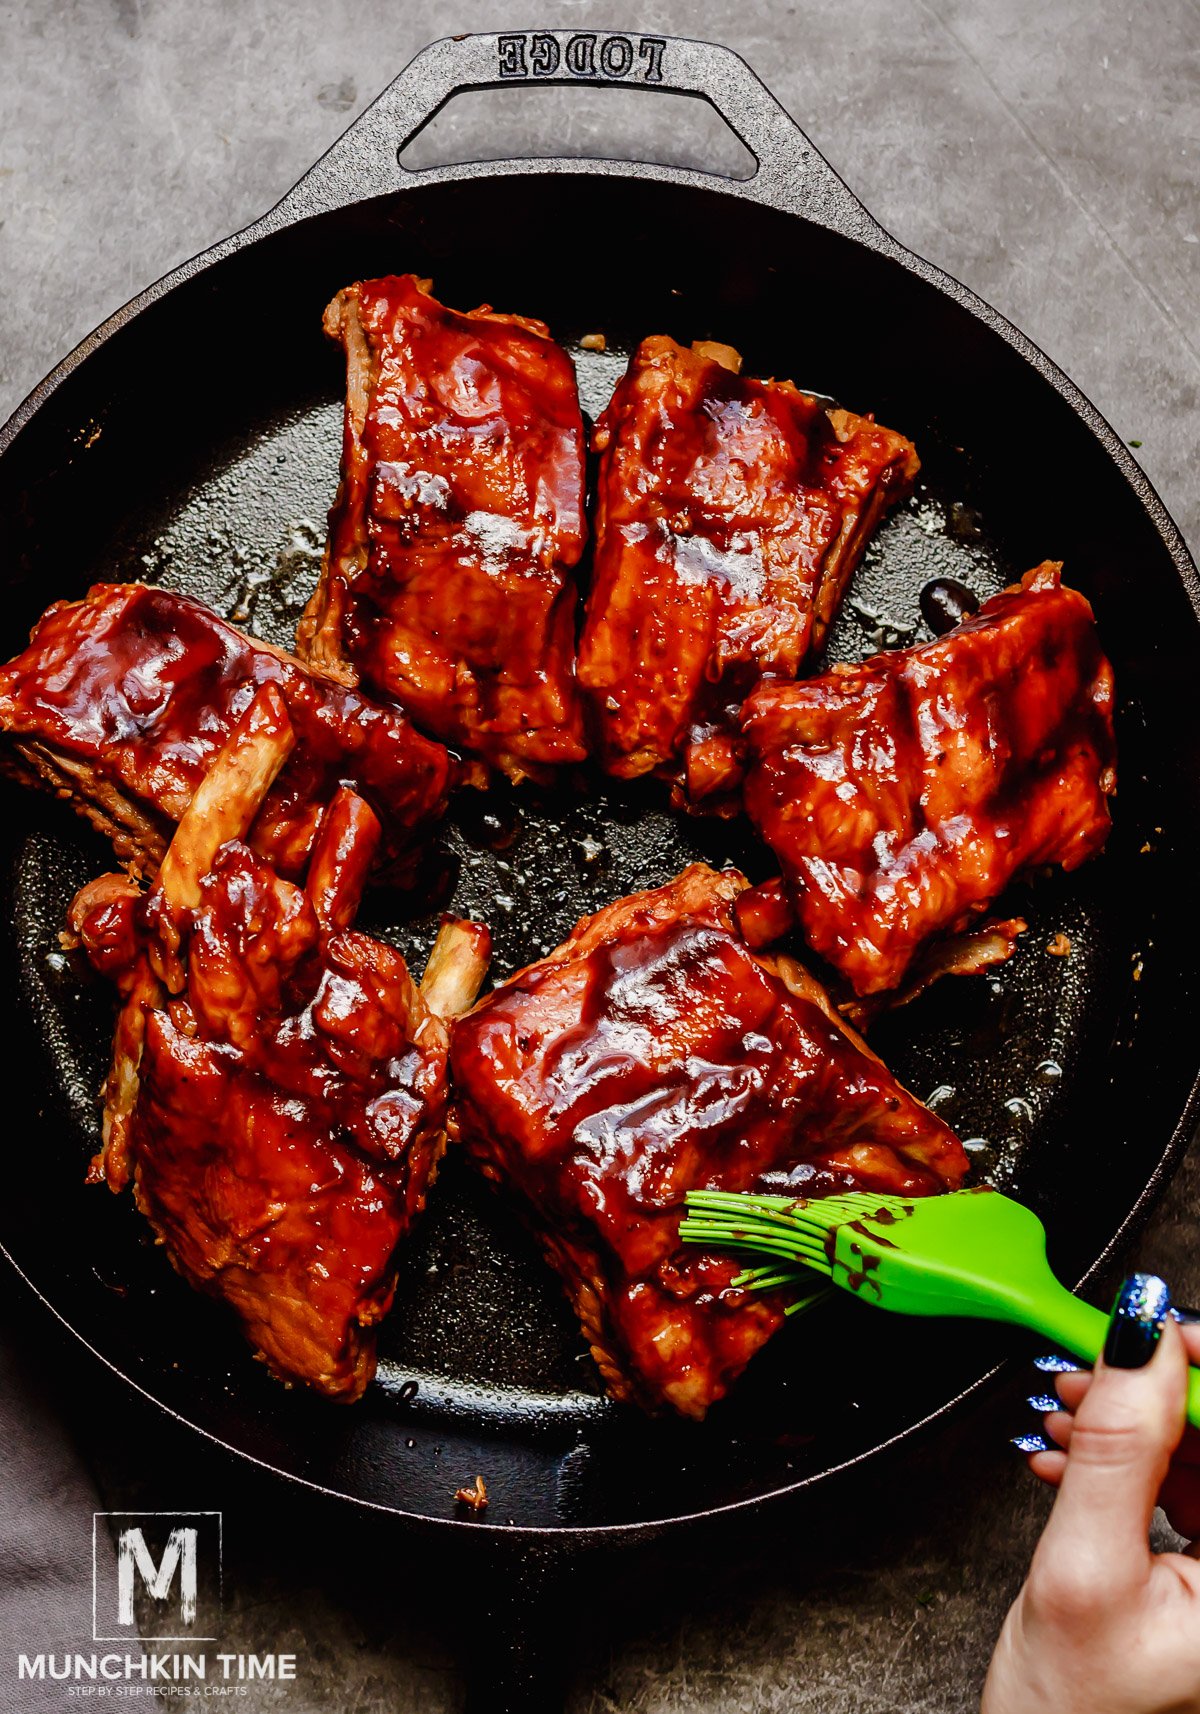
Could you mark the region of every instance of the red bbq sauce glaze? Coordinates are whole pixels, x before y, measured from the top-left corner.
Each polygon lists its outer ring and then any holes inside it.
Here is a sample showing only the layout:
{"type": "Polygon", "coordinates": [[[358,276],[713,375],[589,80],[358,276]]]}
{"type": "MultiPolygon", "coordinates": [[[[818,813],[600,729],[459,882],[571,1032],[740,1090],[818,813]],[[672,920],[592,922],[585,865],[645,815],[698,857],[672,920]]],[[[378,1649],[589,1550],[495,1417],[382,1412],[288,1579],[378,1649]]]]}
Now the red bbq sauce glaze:
{"type": "Polygon", "coordinates": [[[120,1149],[110,1137],[99,1167],[115,1191],[133,1178],[136,1200],[185,1279],[235,1310],[256,1350],[279,1376],[341,1400],[359,1397],[374,1373],[373,1327],[390,1305],[394,1283],[393,1252],[420,1210],[445,1141],[447,1035],[443,1022],[428,1010],[398,951],[349,928],[365,868],[361,847],[378,838],[378,826],[362,801],[341,792],[326,817],[313,866],[321,884],[304,890],[279,877],[264,860],[238,841],[223,845],[201,887],[201,904],[180,923],[183,986],[170,996],[154,986],[152,953],[159,922],[154,895],[138,895],[122,877],[103,877],[79,894],[69,919],[93,963],[116,981],[126,1000],[117,1029],[113,1087],[133,1083],[137,1101],[120,1149]]]}
{"type": "Polygon", "coordinates": [[[1073,869],[1103,848],[1111,823],[1108,799],[1116,788],[1112,676],[1086,598],[1060,582],[1060,567],[1048,561],[984,604],[977,614],[932,643],[878,655],[795,685],[764,684],[745,703],[742,723],[752,757],[745,785],[745,808],[781,864],[793,911],[807,941],[864,995],[899,986],[916,952],[930,937],[962,929],[1018,875],[1050,863],[1073,869]]]}
{"type": "Polygon", "coordinates": [[[38,621],[27,649],[0,670],[0,726],[18,745],[42,747],[69,759],[74,794],[104,806],[110,815],[113,792],[127,798],[144,824],[118,850],[151,872],[160,860],[173,823],[180,818],[215,757],[263,684],[273,682],[282,694],[296,739],[294,750],[254,822],[249,842],[284,875],[302,874],[325,807],[340,784],[351,784],[373,806],[384,828],[383,855],[389,863],[412,842],[413,832],[442,813],[450,781],[450,758],[443,747],[418,734],[402,713],[303,667],[298,661],[241,633],[189,597],[145,585],[100,585],[81,602],[56,604],[38,621]]]}
{"type": "Polygon", "coordinates": [[[732,1289],[742,1263],[683,1247],[677,1233],[687,1190],[698,1187],[814,1195],[853,1185],[918,1196],[960,1183],[967,1160],[954,1134],[895,1081],[795,966],[754,956],[738,935],[730,909],[745,880],[695,865],[663,889],[622,900],[582,923],[559,951],[514,977],[453,1026],[451,1055],[458,1130],[487,1173],[521,1193],[527,1218],[564,1278],[608,1385],[617,1396],[701,1418],[783,1319],[783,1301],[732,1289]]]}
{"type": "MultiPolygon", "coordinates": [[[[671,768],[690,739],[701,746],[732,722],[728,710],[764,672],[793,678],[834,614],[845,584],[880,513],[910,488],[919,463],[909,441],[865,418],[834,410],[788,383],[741,377],[739,357],[727,347],[702,344],[687,349],[662,336],[643,340],[597,425],[593,445],[602,454],[597,485],[595,566],[579,654],[579,677],[589,696],[607,770],[624,778],[671,768]]],[[[727,788],[723,755],[704,751],[689,762],[689,793],[705,798],[727,788]]]]}
{"type": "Polygon", "coordinates": [[[347,350],[348,380],[341,486],[330,519],[330,543],[323,579],[298,632],[301,654],[319,661],[348,663],[372,688],[402,704],[419,724],[449,742],[468,748],[515,777],[585,759],[574,673],[574,579],[585,536],[583,427],[572,363],[540,322],[479,309],[463,314],[441,305],[415,277],[407,275],[357,283],[339,294],[326,312],[326,331],[347,350]]]}

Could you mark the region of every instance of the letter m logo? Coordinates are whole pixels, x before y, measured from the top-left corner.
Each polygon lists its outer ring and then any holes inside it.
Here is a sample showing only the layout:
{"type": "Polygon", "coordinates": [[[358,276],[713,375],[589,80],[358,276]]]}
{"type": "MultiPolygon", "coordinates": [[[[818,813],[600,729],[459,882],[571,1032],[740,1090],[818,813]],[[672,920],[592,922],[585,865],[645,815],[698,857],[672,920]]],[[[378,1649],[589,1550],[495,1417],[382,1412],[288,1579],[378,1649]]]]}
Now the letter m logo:
{"type": "Polygon", "coordinates": [[[220,1609],[221,1549],[221,1515],[217,1513],[97,1513],[94,1518],[93,1549],[93,1634],[97,1641],[216,1641],[215,1629],[220,1609]]]}
{"type": "Polygon", "coordinates": [[[175,1528],[170,1531],[160,1562],[156,1564],[141,1528],[126,1527],[118,1533],[118,1624],[131,1626],[135,1623],[134,1600],[135,1574],[140,1577],[148,1593],[156,1602],[163,1603],[169,1598],[177,1572],[179,1576],[179,1616],[183,1626],[194,1626],[197,1613],[197,1530],[193,1527],[175,1528]]]}

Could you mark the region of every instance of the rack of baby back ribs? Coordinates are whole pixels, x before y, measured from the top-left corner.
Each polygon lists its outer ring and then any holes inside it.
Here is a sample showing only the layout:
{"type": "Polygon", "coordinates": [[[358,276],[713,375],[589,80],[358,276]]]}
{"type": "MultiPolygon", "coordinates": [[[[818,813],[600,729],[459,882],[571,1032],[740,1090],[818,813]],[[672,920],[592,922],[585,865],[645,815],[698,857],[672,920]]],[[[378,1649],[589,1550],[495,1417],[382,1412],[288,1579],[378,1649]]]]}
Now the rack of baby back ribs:
{"type": "Polygon", "coordinates": [[[590,436],[598,461],[588,525],[584,430],[572,361],[537,320],[439,304],[426,281],[401,275],[342,290],[324,315],[347,360],[344,454],[322,572],[289,655],[244,635],[191,598],[135,583],[103,585],[48,610],[0,677],[5,766],[64,797],[109,837],[124,870],[89,882],[71,905],[67,936],[115,985],[120,1000],[99,1152],[88,1177],[132,1193],[182,1276],[229,1306],[273,1372],[336,1399],[357,1400],[373,1377],[374,1331],[394,1292],[394,1254],[422,1210],[448,1137],[518,1206],[565,1285],[610,1392],[699,1419],[783,1321],[786,1300],[735,1288],[739,1263],[681,1246],[678,1227],[688,1189],[832,1191],[853,1185],[922,1196],[959,1185],[968,1161],[957,1137],[890,1075],[856,1028],[945,973],[975,971],[1008,956],[1024,923],[986,915],[1013,877],[1081,864],[1104,846],[1115,783],[1111,677],[1087,601],[1047,562],[922,644],[805,677],[876,523],[913,488],[919,458],[903,435],[775,381],[747,378],[730,347],[644,338],[590,436]],[[398,951],[353,926],[364,887],[411,882],[415,852],[455,791],[496,776],[587,790],[588,764],[620,779],[657,775],[678,809],[746,815],[778,863],[778,879],[759,886],[701,865],[586,917],[558,948],[477,1000],[491,951],[485,925],[447,918],[419,983],[398,951]],[[828,985],[774,945],[786,934],[816,955],[828,985]],[[586,600],[579,565],[590,537],[586,600]]]}

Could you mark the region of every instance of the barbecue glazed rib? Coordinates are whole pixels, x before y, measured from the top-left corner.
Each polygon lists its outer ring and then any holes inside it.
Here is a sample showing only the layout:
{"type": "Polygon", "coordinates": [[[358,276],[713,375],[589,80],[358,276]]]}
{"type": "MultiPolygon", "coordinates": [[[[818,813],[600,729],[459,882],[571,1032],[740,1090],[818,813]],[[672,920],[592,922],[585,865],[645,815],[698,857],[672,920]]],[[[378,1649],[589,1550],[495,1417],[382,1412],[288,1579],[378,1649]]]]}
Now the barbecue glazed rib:
{"type": "Polygon", "coordinates": [[[740,357],[726,347],[698,344],[687,350],[664,336],[643,340],[595,429],[593,445],[602,454],[598,481],[594,575],[579,652],[578,675],[594,706],[606,769],[624,778],[671,768],[690,741],[688,792],[697,799],[725,785],[727,712],[764,673],[794,679],[811,647],[820,643],[871,532],[887,507],[908,493],[920,465],[911,442],[866,418],[827,408],[789,383],[739,377],[740,357]]]}
{"type": "Polygon", "coordinates": [[[419,724],[452,744],[468,748],[517,779],[585,758],[574,674],[574,569],[584,541],[584,454],[582,421],[572,365],[542,323],[481,309],[459,314],[436,302],[425,283],[410,275],[355,284],[339,293],[325,312],[325,329],[346,351],[348,377],[342,468],[321,580],[297,633],[302,657],[398,701],[419,724]]]}
{"type": "Polygon", "coordinates": [[[279,687],[266,684],[230,736],[180,822],[151,893],[143,896],[127,876],[105,876],[81,890],[68,924],[96,967],[115,980],[123,997],[107,1089],[103,1148],[90,1174],[119,1192],[132,1177],[136,1202],[188,1283],[232,1307],[256,1351],[278,1377],[343,1401],[359,1398],[374,1374],[374,1327],[390,1306],[394,1283],[393,1252],[421,1209],[445,1142],[447,1030],[439,1009],[471,1004],[486,968],[489,936],[475,924],[445,925],[437,948],[436,993],[421,994],[398,952],[351,927],[381,828],[370,806],[346,788],[339,790],[321,820],[303,889],[286,880],[238,838],[285,762],[294,736],[279,687]]]}
{"type": "Polygon", "coordinates": [[[83,601],[57,603],[37,622],[28,648],[0,670],[0,728],[7,737],[0,760],[17,775],[55,790],[112,839],[116,854],[152,877],[179,821],[215,757],[262,685],[276,684],[286,705],[295,740],[289,760],[265,798],[249,836],[252,847],[282,874],[298,876],[308,859],[326,803],[340,784],[349,784],[370,802],[384,826],[382,857],[390,863],[409,845],[415,832],[443,811],[450,777],[450,760],[444,748],[417,733],[403,715],[301,666],[295,659],[241,633],[191,598],[138,584],[97,585],[83,601]]]}
{"type": "Polygon", "coordinates": [[[854,1185],[918,1196],[960,1184],[968,1161],[953,1132],[904,1090],[833,1010],[819,986],[791,959],[754,956],[737,933],[732,911],[744,878],[695,864],[666,886],[615,902],[581,923],[557,951],[513,977],[452,1026],[451,1062],[455,1096],[451,1127],[490,1177],[518,1191],[526,1217],[566,1285],[607,1385],[615,1396],[700,1419],[783,1320],[783,1302],[732,1288],[742,1263],[684,1248],[677,1235],[687,1190],[699,1187],[812,1195],[854,1185]]]}
{"type": "MultiPolygon", "coordinates": [[[[976,922],[962,931],[928,942],[911,962],[901,987],[857,997],[841,979],[832,982],[828,990],[840,1014],[865,1034],[880,1014],[905,1006],[946,977],[976,976],[1007,961],[1016,951],[1018,939],[1029,927],[1022,917],[976,922]]],[[[740,933],[750,947],[758,951],[780,941],[793,930],[795,919],[783,877],[776,877],[740,893],[735,905],[735,918],[740,933]]]]}
{"type": "Polygon", "coordinates": [[[1116,789],[1112,678],[1086,598],[1061,584],[1059,565],[1046,562],[984,604],[976,615],[932,643],[882,654],[802,683],[764,685],[747,700],[742,719],[752,758],[745,784],[745,808],[782,866],[792,909],[809,944],[864,996],[901,985],[916,954],[931,937],[961,930],[1017,876],[1047,863],[1073,869],[1103,848],[1111,823],[1107,799],[1116,789]]]}

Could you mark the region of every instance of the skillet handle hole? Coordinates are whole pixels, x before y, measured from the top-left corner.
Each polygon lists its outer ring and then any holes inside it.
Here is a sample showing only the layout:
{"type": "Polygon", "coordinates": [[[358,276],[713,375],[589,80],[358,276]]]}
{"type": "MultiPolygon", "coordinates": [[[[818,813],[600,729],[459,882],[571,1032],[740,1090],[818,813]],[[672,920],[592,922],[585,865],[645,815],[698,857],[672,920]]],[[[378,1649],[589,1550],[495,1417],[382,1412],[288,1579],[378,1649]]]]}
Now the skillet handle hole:
{"type": "Polygon", "coordinates": [[[758,167],[754,156],[716,109],[701,97],[656,90],[652,101],[642,89],[573,85],[465,90],[453,96],[397,150],[400,165],[414,172],[460,163],[553,157],[582,158],[593,156],[680,167],[743,181],[752,177],[758,167]]]}

